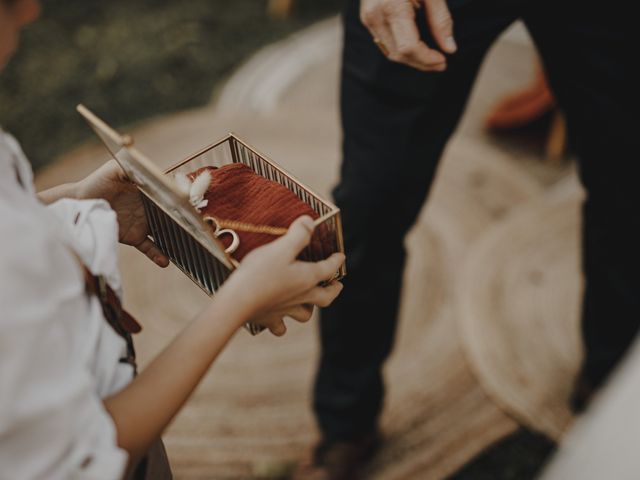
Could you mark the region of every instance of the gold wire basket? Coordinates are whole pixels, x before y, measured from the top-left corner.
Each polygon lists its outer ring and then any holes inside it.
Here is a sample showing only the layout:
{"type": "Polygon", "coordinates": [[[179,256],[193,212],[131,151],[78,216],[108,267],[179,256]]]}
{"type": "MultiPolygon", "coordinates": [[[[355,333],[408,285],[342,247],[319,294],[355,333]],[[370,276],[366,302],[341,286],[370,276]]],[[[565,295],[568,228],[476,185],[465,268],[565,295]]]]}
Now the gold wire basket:
{"type": "MultiPolygon", "coordinates": [[[[162,172],[155,164],[134,147],[132,137],[118,133],[84,106],[80,104],[77,109],[141,193],[152,240],[174,264],[208,295],[212,296],[238,265],[213,234],[210,226],[203,221],[199,213],[176,187],[171,177],[177,173],[190,173],[204,166],[219,166],[240,162],[248,166],[256,173],[289,189],[301,200],[308,204],[319,216],[315,224],[327,228],[333,241],[331,248],[320,252],[306,249],[306,258],[312,261],[322,260],[336,252],[344,252],[340,210],[332,203],[322,198],[275,163],[232,134],[204,148],[162,172]]],[[[247,323],[246,327],[254,336],[263,329],[259,326],[247,323]]],[[[337,280],[347,275],[344,264],[336,274],[337,280]]]]}

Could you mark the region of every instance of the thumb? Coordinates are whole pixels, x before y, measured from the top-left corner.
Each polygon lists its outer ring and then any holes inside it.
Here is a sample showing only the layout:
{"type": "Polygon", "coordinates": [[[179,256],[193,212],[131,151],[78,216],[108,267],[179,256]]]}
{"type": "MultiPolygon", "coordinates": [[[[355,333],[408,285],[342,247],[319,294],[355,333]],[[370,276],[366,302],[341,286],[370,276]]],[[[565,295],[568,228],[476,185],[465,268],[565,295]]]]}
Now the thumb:
{"type": "Polygon", "coordinates": [[[106,171],[105,177],[111,180],[114,180],[122,182],[129,182],[128,176],[119,164],[113,158],[104,164],[101,168],[106,171]]]}
{"type": "Polygon", "coordinates": [[[457,50],[457,46],[453,36],[453,21],[449,10],[445,0],[425,0],[425,11],[427,16],[427,20],[432,34],[438,45],[444,52],[451,54],[457,50]]]}
{"type": "Polygon", "coordinates": [[[292,259],[296,257],[300,252],[304,248],[308,245],[315,227],[313,219],[306,215],[300,217],[293,222],[284,236],[277,240],[278,246],[282,251],[292,259]]]}

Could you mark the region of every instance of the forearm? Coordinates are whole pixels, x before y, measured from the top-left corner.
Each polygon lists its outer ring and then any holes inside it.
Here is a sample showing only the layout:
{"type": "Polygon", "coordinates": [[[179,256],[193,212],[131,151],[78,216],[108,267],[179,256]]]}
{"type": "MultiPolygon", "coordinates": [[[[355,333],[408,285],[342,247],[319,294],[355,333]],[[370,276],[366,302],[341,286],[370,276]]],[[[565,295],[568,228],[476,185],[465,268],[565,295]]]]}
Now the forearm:
{"type": "Polygon", "coordinates": [[[45,204],[50,204],[54,202],[63,198],[77,198],[77,183],[67,183],[65,184],[59,185],[43,191],[38,192],[38,196],[41,201],[45,204]]]}
{"type": "Polygon", "coordinates": [[[244,309],[235,302],[230,291],[222,288],[208,308],[192,321],[172,343],[142,372],[123,390],[105,400],[105,406],[112,417],[116,426],[119,446],[128,451],[132,463],[137,461],[146,451],[152,442],[157,439],[186,401],[216,358],[237,330],[250,316],[248,309],[244,309]]]}

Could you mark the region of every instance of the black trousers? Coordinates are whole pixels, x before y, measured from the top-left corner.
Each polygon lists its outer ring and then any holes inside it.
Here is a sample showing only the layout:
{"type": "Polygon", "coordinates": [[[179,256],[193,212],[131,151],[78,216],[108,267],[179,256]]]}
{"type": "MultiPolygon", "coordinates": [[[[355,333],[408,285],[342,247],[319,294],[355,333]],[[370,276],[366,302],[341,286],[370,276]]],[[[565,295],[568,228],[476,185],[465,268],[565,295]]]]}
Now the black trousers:
{"type": "MultiPolygon", "coordinates": [[[[583,264],[586,280],[583,315],[583,336],[586,348],[585,373],[594,384],[600,384],[631,343],[640,325],[640,207],[638,105],[631,65],[639,55],[630,48],[637,43],[631,34],[631,2],[574,0],[450,0],[459,52],[449,57],[447,72],[425,73],[388,61],[379,51],[358,18],[359,2],[353,0],[347,5],[341,86],[341,109],[344,134],[341,179],[333,194],[343,214],[348,272],[343,292],[333,305],[323,311],[320,325],[322,352],[315,387],[314,409],[326,440],[353,439],[374,429],[383,403],[384,389],[381,368],[393,345],[405,253],[403,240],[427,197],[442,152],[464,109],[469,93],[486,52],[500,33],[519,17],[525,22],[541,55],[555,95],[567,118],[570,141],[579,158],[580,178],[589,195],[583,210],[583,264]]],[[[421,11],[417,15],[423,38],[433,46],[421,11]]]]}

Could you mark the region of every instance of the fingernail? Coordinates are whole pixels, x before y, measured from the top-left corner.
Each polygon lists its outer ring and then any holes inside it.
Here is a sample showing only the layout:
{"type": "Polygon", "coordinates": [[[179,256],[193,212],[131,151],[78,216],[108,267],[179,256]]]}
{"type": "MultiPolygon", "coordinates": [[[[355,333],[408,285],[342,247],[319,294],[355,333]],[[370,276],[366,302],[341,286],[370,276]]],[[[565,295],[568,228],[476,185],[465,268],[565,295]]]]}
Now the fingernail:
{"type": "Polygon", "coordinates": [[[449,36],[445,38],[445,46],[446,50],[450,53],[454,53],[457,49],[457,45],[453,37],[454,36],[449,36]]]}

